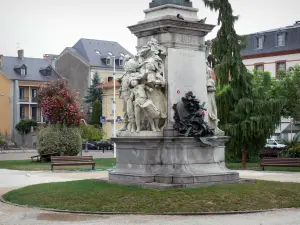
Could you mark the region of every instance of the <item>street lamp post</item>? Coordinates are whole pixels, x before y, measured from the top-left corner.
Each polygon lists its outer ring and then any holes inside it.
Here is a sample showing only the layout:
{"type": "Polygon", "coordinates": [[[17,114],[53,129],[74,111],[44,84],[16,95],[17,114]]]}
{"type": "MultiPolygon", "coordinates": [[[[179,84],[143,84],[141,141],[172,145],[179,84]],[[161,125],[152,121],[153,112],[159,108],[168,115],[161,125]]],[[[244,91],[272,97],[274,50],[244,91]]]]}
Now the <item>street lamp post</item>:
{"type": "MultiPolygon", "coordinates": [[[[111,53],[108,54],[113,58],[113,81],[114,85],[113,98],[113,121],[114,119],[113,126],[113,137],[116,138],[116,64],[115,59],[116,57],[111,53]]],[[[116,158],[116,145],[114,141],[114,158],[116,158]]]]}

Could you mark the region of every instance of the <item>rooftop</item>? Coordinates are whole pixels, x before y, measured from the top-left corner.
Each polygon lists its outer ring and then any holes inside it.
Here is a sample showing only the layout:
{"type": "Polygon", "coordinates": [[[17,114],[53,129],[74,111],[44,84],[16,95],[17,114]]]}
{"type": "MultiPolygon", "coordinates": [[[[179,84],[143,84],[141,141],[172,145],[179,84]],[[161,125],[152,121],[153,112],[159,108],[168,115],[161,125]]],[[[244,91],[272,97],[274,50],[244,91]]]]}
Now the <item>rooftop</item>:
{"type": "Polygon", "coordinates": [[[263,31],[246,35],[245,34],[247,46],[241,53],[243,57],[249,57],[257,55],[261,55],[261,56],[269,54],[284,52],[295,51],[300,50],[300,21],[296,21],[296,23],[290,26],[283,27],[275,29],[263,31]],[[282,34],[284,35],[284,44],[279,46],[277,43],[277,35],[282,34]],[[261,36],[262,40],[262,46],[258,49],[258,40],[261,36]]]}
{"type": "MultiPolygon", "coordinates": [[[[111,63],[111,65],[107,65],[104,60],[105,58],[110,56],[110,54],[114,56],[118,59],[122,58],[122,55],[128,55],[132,56],[132,54],[119,44],[120,43],[110,41],[87,39],[81,38],[72,48],[86,60],[91,66],[96,67],[107,67],[109,68],[113,66],[111,63]]],[[[119,67],[117,63],[115,67],[119,67]]]]}
{"type": "Polygon", "coordinates": [[[51,65],[53,61],[52,60],[48,60],[41,58],[28,58],[24,57],[23,59],[18,58],[20,57],[7,56],[3,56],[2,61],[2,65],[0,68],[0,72],[2,72],[7,78],[11,80],[30,81],[38,81],[45,82],[54,80],[58,78],[59,78],[59,76],[52,67],[51,65]],[[47,68],[51,68],[52,69],[51,74],[51,76],[46,76],[39,70],[43,70],[47,68]],[[25,75],[21,75],[15,70],[18,68],[26,68],[27,72],[27,74],[25,75]]]}

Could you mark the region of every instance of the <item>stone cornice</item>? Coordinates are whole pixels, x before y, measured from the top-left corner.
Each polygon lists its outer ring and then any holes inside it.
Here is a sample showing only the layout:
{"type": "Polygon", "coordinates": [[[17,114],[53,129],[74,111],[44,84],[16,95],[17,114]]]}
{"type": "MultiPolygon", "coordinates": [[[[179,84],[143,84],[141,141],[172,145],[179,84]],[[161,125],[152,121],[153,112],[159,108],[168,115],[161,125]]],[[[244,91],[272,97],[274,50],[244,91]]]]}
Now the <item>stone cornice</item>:
{"type": "Polygon", "coordinates": [[[148,35],[150,34],[154,34],[165,33],[169,32],[173,33],[188,34],[193,35],[204,36],[208,33],[212,31],[212,30],[215,26],[214,25],[204,24],[197,21],[180,20],[175,17],[176,16],[172,16],[168,15],[170,16],[166,16],[155,19],[142,21],[135,25],[131,26],[128,27],[130,31],[138,37],[150,36],[148,35]]]}
{"type": "Polygon", "coordinates": [[[154,8],[152,8],[144,10],[144,13],[146,13],[154,11],[161,10],[167,8],[183,9],[188,11],[192,11],[197,12],[200,10],[196,8],[193,8],[179,5],[169,4],[164,4],[166,5],[161,5],[154,8]]]}

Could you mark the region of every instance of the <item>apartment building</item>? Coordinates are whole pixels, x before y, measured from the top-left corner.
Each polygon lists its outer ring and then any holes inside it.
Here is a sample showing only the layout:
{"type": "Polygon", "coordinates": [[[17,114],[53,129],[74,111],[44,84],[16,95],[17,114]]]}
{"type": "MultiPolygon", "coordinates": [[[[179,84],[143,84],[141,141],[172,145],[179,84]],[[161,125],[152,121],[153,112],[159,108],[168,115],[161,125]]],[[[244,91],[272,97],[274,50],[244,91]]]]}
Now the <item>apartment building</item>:
{"type": "Polygon", "coordinates": [[[15,127],[18,122],[23,119],[31,119],[36,120],[39,124],[44,122],[41,111],[37,103],[37,91],[40,85],[44,84],[45,82],[49,82],[59,78],[59,76],[51,65],[53,61],[40,58],[28,58],[24,56],[24,50],[18,50],[17,56],[6,56],[0,55],[0,132],[6,133],[12,137],[13,141],[20,145],[21,141],[20,135],[16,132],[15,127]]]}
{"type": "MultiPolygon", "coordinates": [[[[247,46],[241,53],[243,57],[243,61],[247,68],[251,71],[255,69],[258,70],[270,72],[273,78],[277,77],[279,71],[286,71],[290,68],[296,65],[300,65],[300,21],[296,21],[293,25],[265,31],[261,31],[256,33],[250,34],[245,36],[247,42],[247,46]]],[[[282,118],[280,126],[278,126],[272,138],[277,139],[282,139],[291,140],[300,130],[300,126],[298,122],[293,122],[292,118],[282,118]]]]}
{"type": "Polygon", "coordinates": [[[241,53],[243,57],[243,61],[247,68],[252,71],[254,69],[271,72],[272,77],[277,77],[278,71],[281,70],[285,71],[299,63],[300,65],[300,21],[296,21],[293,25],[275,29],[271,30],[263,31],[247,35],[246,34],[247,46],[241,53]]]}

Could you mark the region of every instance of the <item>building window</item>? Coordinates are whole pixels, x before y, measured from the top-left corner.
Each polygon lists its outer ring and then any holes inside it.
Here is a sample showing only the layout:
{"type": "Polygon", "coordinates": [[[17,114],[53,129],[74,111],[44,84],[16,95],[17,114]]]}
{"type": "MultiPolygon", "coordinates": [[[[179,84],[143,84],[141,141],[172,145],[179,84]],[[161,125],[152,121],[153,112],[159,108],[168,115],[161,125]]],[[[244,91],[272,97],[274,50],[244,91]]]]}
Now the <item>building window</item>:
{"type": "Polygon", "coordinates": [[[277,39],[276,40],[278,41],[276,42],[278,47],[285,46],[285,34],[283,33],[279,34],[277,34],[277,39]]]}
{"type": "Polygon", "coordinates": [[[278,76],[278,73],[281,72],[286,72],[286,62],[277,62],[276,65],[276,76],[278,76]]]}
{"type": "Polygon", "coordinates": [[[111,65],[111,58],[106,58],[106,63],[107,65],[111,65]]]}
{"type": "Polygon", "coordinates": [[[24,87],[20,87],[19,90],[19,100],[21,101],[25,101],[26,97],[25,96],[25,88],[24,87]]]}
{"type": "Polygon", "coordinates": [[[255,70],[260,71],[264,71],[264,64],[256,64],[255,66],[255,70]]]}
{"type": "Polygon", "coordinates": [[[35,106],[34,105],[31,109],[31,116],[32,120],[38,121],[36,120],[38,120],[37,115],[38,115],[37,112],[37,107],[35,106]]]}
{"type": "Polygon", "coordinates": [[[123,66],[124,65],[124,61],[125,60],[121,59],[119,61],[119,66],[123,66]]]}
{"type": "Polygon", "coordinates": [[[37,89],[31,89],[31,101],[33,102],[37,102],[37,89]]]}
{"type": "Polygon", "coordinates": [[[108,82],[112,82],[113,81],[113,77],[109,76],[108,78],[108,82]]]}
{"type": "Polygon", "coordinates": [[[25,119],[25,106],[24,105],[20,105],[20,118],[21,120],[25,119]]]}
{"type": "Polygon", "coordinates": [[[51,71],[52,70],[48,69],[46,71],[46,76],[51,76],[51,71]]]}
{"type": "Polygon", "coordinates": [[[255,38],[257,39],[257,43],[256,48],[258,49],[262,49],[263,47],[263,42],[264,38],[262,36],[260,37],[255,38]]]}
{"type": "Polygon", "coordinates": [[[25,68],[21,68],[20,70],[20,74],[23,76],[27,75],[26,72],[27,72],[25,68]]]}

